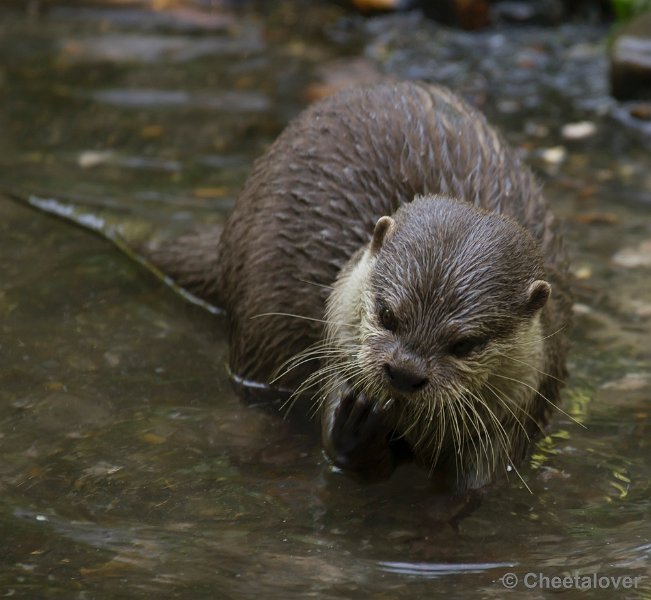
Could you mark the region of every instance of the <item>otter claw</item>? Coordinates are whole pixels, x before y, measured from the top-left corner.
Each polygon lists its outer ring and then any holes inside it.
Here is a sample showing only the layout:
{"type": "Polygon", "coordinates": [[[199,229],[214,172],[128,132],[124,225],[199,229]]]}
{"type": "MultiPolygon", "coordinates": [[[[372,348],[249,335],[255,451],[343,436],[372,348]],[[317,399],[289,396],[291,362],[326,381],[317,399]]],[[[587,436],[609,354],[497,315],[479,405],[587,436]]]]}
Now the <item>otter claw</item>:
{"type": "Polygon", "coordinates": [[[393,468],[393,459],[390,443],[391,428],[387,425],[384,408],[371,401],[362,393],[357,394],[348,389],[336,406],[330,436],[331,457],[336,465],[343,469],[354,471],[363,476],[376,478],[388,474],[393,468]]]}

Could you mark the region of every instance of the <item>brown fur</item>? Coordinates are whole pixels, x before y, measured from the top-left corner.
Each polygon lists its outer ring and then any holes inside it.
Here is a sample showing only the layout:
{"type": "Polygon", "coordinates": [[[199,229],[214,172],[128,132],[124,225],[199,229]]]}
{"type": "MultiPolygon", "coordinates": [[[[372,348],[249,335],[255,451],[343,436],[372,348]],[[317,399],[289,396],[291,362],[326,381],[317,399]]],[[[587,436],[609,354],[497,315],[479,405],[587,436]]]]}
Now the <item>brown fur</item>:
{"type": "MultiPolygon", "coordinates": [[[[501,314],[523,310],[509,294],[509,281],[543,279],[551,283],[552,297],[541,312],[542,335],[547,337],[544,344],[544,373],[539,392],[554,401],[565,373],[566,336],[554,333],[567,327],[571,303],[568,288],[567,262],[556,220],[552,216],[531,173],[483,116],[445,88],[413,82],[348,89],[313,105],[295,119],[255,164],[236,206],[226,222],[222,236],[206,234],[160,250],[153,259],[172,276],[178,273],[194,292],[227,310],[230,327],[230,369],[241,379],[270,384],[281,366],[323,338],[325,308],[332,286],[343,268],[369,244],[376,222],[420,195],[441,195],[465,201],[529,232],[511,239],[500,234],[506,221],[491,214],[476,228],[477,244],[465,244],[454,262],[472,269],[473,260],[499,268],[475,288],[483,293],[490,284],[501,314]],[[494,252],[493,257],[472,252],[480,244],[494,252]],[[510,260],[496,259],[506,253],[510,260]]],[[[452,229],[435,232],[436,224],[411,212],[400,252],[409,253],[416,267],[428,258],[418,253],[428,235],[441,235],[463,240],[468,228],[467,216],[450,216],[442,221],[452,229]]],[[[441,343],[433,315],[414,315],[413,345],[441,343]]],[[[276,384],[294,390],[320,366],[314,359],[288,371],[276,384]]],[[[389,253],[372,282],[377,289],[404,276],[389,253]]],[[[550,406],[541,398],[535,405],[531,430],[544,421],[550,406]]],[[[442,262],[436,268],[437,282],[460,278],[442,262]]],[[[518,325],[496,316],[497,330],[518,325]]],[[[473,319],[465,304],[459,311],[460,320],[473,319]]],[[[486,294],[476,293],[475,302],[486,302],[486,294]]],[[[446,304],[454,300],[443,295],[446,304]]]]}

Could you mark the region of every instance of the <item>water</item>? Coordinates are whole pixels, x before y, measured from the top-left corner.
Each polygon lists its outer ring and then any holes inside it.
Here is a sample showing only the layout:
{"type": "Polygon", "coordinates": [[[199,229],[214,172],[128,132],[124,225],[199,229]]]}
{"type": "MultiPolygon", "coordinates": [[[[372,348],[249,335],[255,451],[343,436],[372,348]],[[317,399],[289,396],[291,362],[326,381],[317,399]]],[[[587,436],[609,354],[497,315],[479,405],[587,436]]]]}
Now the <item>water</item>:
{"type": "Polygon", "coordinates": [[[329,471],[313,434],[239,401],[226,378],[225,321],[187,302],[108,243],[84,231],[0,197],[0,589],[7,596],[26,598],[132,598],[137,597],[264,598],[501,598],[511,571],[520,577],[516,589],[530,598],[544,597],[538,574],[642,578],[632,590],[565,591],[565,598],[651,598],[650,452],[651,266],[651,155],[643,131],[617,119],[621,108],[607,97],[603,28],[505,30],[474,35],[447,31],[409,16],[363,21],[345,16],[339,8],[282,2],[264,10],[210,11],[198,4],[170,4],[157,10],[108,2],[71,8],[55,3],[7,4],[0,9],[0,84],[3,94],[0,172],[2,186],[75,202],[87,213],[115,224],[128,239],[176,234],[205,219],[220,219],[232,204],[252,162],[308,99],[347,77],[370,80],[382,75],[423,77],[452,85],[483,108],[537,170],[556,212],[565,218],[578,290],[570,383],[564,395],[564,414],[559,414],[520,472],[532,494],[514,472],[455,528],[445,521],[460,508],[454,499],[433,495],[419,470],[405,467],[388,483],[368,487],[329,471]],[[584,140],[565,140],[560,127],[584,119],[596,124],[597,134],[584,140]]]}

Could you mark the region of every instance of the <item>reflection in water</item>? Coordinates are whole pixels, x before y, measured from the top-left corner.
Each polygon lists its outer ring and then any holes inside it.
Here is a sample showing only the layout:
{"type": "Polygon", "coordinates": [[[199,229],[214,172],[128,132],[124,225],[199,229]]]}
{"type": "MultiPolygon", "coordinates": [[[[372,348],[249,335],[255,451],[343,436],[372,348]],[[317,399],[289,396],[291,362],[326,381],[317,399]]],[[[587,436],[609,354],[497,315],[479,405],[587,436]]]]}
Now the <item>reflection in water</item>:
{"type": "Polygon", "coordinates": [[[516,563],[489,563],[467,564],[441,564],[419,563],[385,562],[380,562],[379,567],[389,573],[394,573],[432,579],[440,578],[445,575],[451,575],[467,573],[482,573],[487,571],[494,570],[500,575],[507,569],[515,567],[516,563]]]}
{"type": "Polygon", "coordinates": [[[0,22],[6,131],[0,142],[2,187],[64,200],[86,224],[117,232],[131,243],[151,235],[174,236],[199,221],[221,219],[236,196],[250,164],[308,98],[346,80],[346,63],[359,77],[359,51],[366,53],[363,77],[417,76],[452,84],[488,112],[539,171],[557,213],[565,216],[577,287],[572,377],[563,408],[521,472],[532,494],[515,475],[488,491],[480,506],[436,495],[418,468],[402,468],[390,482],[369,486],[352,481],[328,469],[313,431],[239,401],[227,378],[224,320],[189,303],[103,240],[0,197],[0,528],[0,587],[15,596],[150,597],[152,593],[211,598],[363,597],[426,598],[445,593],[460,597],[503,597],[502,576],[509,571],[645,576],[651,582],[649,425],[651,310],[649,153],[638,135],[601,116],[616,110],[605,91],[603,29],[582,27],[468,34],[439,29],[407,15],[357,22],[328,5],[299,10],[283,1],[265,15],[165,8],[154,11],[106,3],[106,7],[49,8],[38,18],[4,6],[0,22]],[[567,140],[560,133],[564,124],[589,120],[597,131],[585,139],[567,140]]]}

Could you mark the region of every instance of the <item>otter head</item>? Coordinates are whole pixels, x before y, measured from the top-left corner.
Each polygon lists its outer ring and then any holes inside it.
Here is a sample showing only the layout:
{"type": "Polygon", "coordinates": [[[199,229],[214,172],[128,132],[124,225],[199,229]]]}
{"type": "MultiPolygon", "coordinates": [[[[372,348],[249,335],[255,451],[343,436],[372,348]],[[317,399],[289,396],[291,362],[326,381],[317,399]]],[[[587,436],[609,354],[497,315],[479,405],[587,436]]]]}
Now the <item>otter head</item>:
{"type": "Polygon", "coordinates": [[[499,214],[485,212],[465,202],[429,195],[402,206],[393,216],[379,218],[369,245],[354,256],[338,278],[328,303],[326,336],[335,361],[341,365],[340,373],[350,384],[384,406],[390,404],[396,419],[396,430],[414,445],[421,445],[438,454],[445,440],[452,437],[455,445],[465,444],[458,432],[465,429],[472,439],[489,435],[490,423],[524,420],[544,369],[543,339],[540,315],[552,291],[545,279],[542,256],[533,237],[513,221],[499,214]]]}

